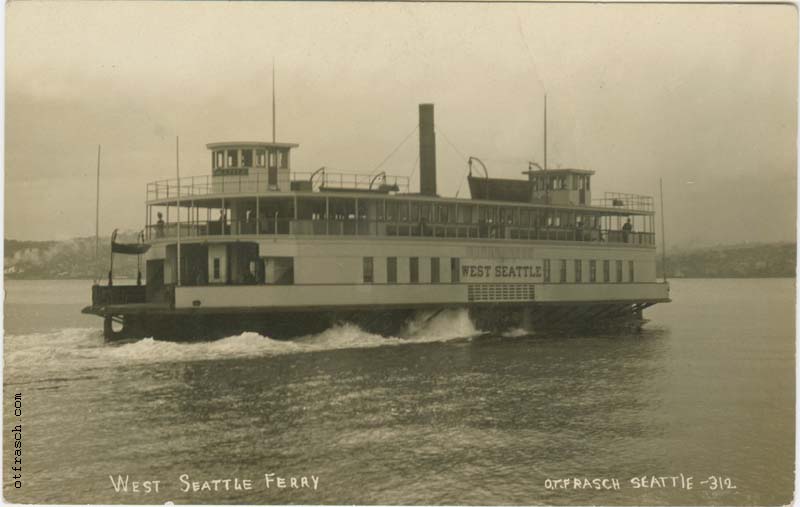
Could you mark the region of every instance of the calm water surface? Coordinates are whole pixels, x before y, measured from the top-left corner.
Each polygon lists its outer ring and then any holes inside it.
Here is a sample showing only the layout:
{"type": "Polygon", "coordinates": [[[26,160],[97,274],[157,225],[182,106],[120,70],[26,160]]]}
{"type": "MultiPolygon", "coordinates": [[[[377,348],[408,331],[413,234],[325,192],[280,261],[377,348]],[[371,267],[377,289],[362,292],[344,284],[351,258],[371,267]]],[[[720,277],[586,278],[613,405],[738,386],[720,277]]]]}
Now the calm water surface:
{"type": "MultiPolygon", "coordinates": [[[[13,415],[12,394],[22,393],[23,487],[19,491],[4,477],[4,498],[13,502],[92,503],[456,504],[659,504],[758,505],[791,503],[793,487],[794,447],[794,280],[673,280],[672,303],[656,306],[645,313],[651,321],[641,334],[559,337],[513,331],[498,337],[477,331],[462,312],[445,313],[424,325],[413,325],[402,338],[381,338],[346,325],[292,342],[280,342],[251,333],[210,343],[178,344],[147,339],[123,345],[103,345],[100,319],[78,313],[89,300],[89,281],[7,281],[5,312],[5,447],[13,446],[10,428],[19,423],[13,415]],[[183,492],[180,474],[194,481],[235,478],[253,480],[253,490],[183,492]],[[618,478],[621,490],[547,489],[548,478],[618,478]],[[680,475],[693,476],[695,489],[631,487],[631,477],[680,475]],[[161,481],[159,493],[115,493],[108,474],[161,481]],[[263,475],[319,477],[318,489],[266,489],[263,475]],[[698,483],[711,475],[730,479],[737,489],[715,490],[698,483]]],[[[3,457],[6,476],[11,465],[7,451],[3,457]]]]}

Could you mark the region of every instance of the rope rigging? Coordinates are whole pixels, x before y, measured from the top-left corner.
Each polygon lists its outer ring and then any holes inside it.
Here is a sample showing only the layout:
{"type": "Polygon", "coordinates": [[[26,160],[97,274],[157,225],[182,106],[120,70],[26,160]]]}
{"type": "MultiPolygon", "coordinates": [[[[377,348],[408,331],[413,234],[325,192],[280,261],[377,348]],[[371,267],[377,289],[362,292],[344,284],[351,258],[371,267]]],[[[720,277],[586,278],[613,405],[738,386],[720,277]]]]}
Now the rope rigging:
{"type": "MultiPolygon", "coordinates": [[[[468,157],[461,152],[449,138],[441,128],[437,126],[436,131],[440,133],[450,147],[461,157],[465,164],[468,164],[468,157]]],[[[455,196],[457,198],[463,185],[466,180],[469,168],[464,172],[455,196]]]]}
{"type": "Polygon", "coordinates": [[[398,151],[415,132],[417,132],[419,125],[415,125],[415,126],[395,148],[371,171],[373,173],[379,169],[398,151]]]}

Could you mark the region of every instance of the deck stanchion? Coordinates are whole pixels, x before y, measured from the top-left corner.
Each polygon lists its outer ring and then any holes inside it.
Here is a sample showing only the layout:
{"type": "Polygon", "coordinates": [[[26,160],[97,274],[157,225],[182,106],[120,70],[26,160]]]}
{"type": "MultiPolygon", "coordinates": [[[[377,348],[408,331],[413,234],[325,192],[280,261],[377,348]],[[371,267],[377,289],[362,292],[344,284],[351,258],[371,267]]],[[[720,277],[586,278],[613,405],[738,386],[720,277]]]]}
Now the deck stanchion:
{"type": "Polygon", "coordinates": [[[176,253],[177,277],[176,276],[177,286],[181,286],[181,242],[180,201],[181,190],[180,183],[179,154],[179,137],[176,136],[176,165],[177,187],[177,196],[176,200],[177,214],[177,218],[176,222],[177,226],[177,238],[176,253]]]}
{"type": "Polygon", "coordinates": [[[101,145],[98,145],[97,160],[96,192],[96,225],[95,258],[95,265],[94,269],[96,281],[99,274],[99,210],[100,186],[100,167],[101,145]]]}
{"type": "Polygon", "coordinates": [[[663,279],[665,283],[667,281],[666,268],[666,243],[665,236],[664,217],[663,186],[663,181],[660,177],[659,181],[660,193],[661,215],[662,239],[662,269],[663,279]]]}

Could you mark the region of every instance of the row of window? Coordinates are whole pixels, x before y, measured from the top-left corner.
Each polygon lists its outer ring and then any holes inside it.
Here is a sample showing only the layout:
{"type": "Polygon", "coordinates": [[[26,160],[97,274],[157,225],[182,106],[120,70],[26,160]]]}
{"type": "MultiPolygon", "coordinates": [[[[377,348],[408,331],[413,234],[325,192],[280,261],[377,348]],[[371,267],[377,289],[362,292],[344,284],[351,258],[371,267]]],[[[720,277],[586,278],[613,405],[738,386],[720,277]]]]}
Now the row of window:
{"type": "Polygon", "coordinates": [[[273,167],[288,168],[288,149],[271,150],[261,149],[228,149],[226,150],[215,150],[212,154],[212,168],[216,169],[229,168],[237,168],[266,167],[268,162],[269,167],[273,167]]]}
{"type": "MultiPolygon", "coordinates": [[[[387,283],[392,284],[398,283],[398,278],[397,257],[386,257],[386,273],[387,283]]],[[[363,257],[363,282],[369,284],[374,283],[374,257],[363,257]]],[[[420,283],[419,257],[409,257],[409,283],[420,283]]],[[[440,263],[441,259],[438,257],[433,257],[429,259],[430,265],[430,283],[440,283],[441,279],[440,274],[440,263]]],[[[450,258],[451,282],[460,282],[460,259],[456,258],[450,258]]]]}
{"type": "Polygon", "coordinates": [[[573,190],[590,190],[590,176],[586,175],[569,175],[553,176],[549,175],[543,176],[538,175],[531,178],[534,191],[543,191],[547,189],[556,190],[567,190],[571,188],[573,190]]]}
{"type": "MultiPolygon", "coordinates": [[[[573,282],[580,283],[584,281],[583,272],[584,261],[579,259],[574,259],[573,282]]],[[[558,261],[558,282],[563,283],[567,283],[567,265],[568,261],[565,258],[558,261]]],[[[611,260],[602,260],[602,282],[607,283],[611,282],[611,260]]],[[[598,282],[597,265],[597,260],[588,260],[589,265],[588,282],[593,283],[598,282]]],[[[623,260],[615,260],[614,282],[619,283],[623,282],[623,260]]],[[[549,283],[553,281],[551,263],[551,259],[545,259],[543,269],[545,283],[549,283]]],[[[629,283],[635,280],[634,260],[628,260],[628,279],[625,281],[629,283]]]]}
{"type": "MultiPolygon", "coordinates": [[[[597,271],[597,260],[589,260],[588,283],[600,282],[611,283],[611,260],[602,260],[602,280],[598,280],[597,271]]],[[[386,279],[389,284],[398,284],[398,276],[397,257],[386,257],[386,279]]],[[[375,282],[374,271],[374,257],[363,257],[363,283],[370,284],[375,282]]],[[[419,271],[419,257],[409,257],[409,282],[413,284],[420,282],[419,271]]],[[[430,262],[430,283],[440,283],[440,257],[431,257],[430,262]]],[[[460,258],[450,258],[451,282],[456,283],[460,282],[460,258]]],[[[580,283],[584,282],[583,273],[584,260],[574,259],[573,282],[580,283]]],[[[558,264],[558,283],[567,283],[567,259],[559,259],[558,264]]],[[[546,258],[543,262],[543,283],[553,283],[551,260],[546,258]]],[[[623,283],[623,260],[615,260],[614,283],[623,283]]],[[[628,260],[628,276],[626,282],[631,283],[635,280],[634,260],[628,260]]]]}

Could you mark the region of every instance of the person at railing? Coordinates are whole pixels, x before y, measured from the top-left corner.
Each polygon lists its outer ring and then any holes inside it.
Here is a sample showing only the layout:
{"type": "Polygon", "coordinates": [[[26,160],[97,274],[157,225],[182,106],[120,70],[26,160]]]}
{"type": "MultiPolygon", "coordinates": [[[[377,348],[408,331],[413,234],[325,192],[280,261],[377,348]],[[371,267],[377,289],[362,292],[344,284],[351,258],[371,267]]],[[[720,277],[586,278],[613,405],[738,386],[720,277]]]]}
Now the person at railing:
{"type": "Polygon", "coordinates": [[[206,270],[201,268],[202,267],[198,267],[196,268],[195,279],[195,284],[199,286],[203,286],[207,284],[206,270]]]}
{"type": "Polygon", "coordinates": [[[164,222],[162,213],[158,211],[157,216],[156,233],[156,237],[159,238],[163,237],[164,235],[165,222],[164,222]]]}
{"type": "Polygon", "coordinates": [[[623,242],[628,243],[629,237],[631,236],[632,230],[633,228],[629,217],[626,222],[623,226],[622,228],[623,236],[623,242]]]}
{"type": "Polygon", "coordinates": [[[220,212],[219,222],[220,224],[220,232],[222,235],[226,235],[227,215],[226,209],[221,209],[220,212]]]}
{"type": "Polygon", "coordinates": [[[268,216],[266,212],[262,211],[259,215],[259,230],[256,232],[259,234],[267,234],[270,226],[270,221],[268,220],[268,216]]]}
{"type": "Polygon", "coordinates": [[[428,223],[427,217],[421,216],[419,220],[419,234],[422,236],[432,236],[432,232],[430,227],[428,223]]]}
{"type": "Polygon", "coordinates": [[[253,234],[255,231],[255,227],[253,211],[251,209],[247,209],[245,213],[245,229],[243,232],[247,234],[253,234]]]}

